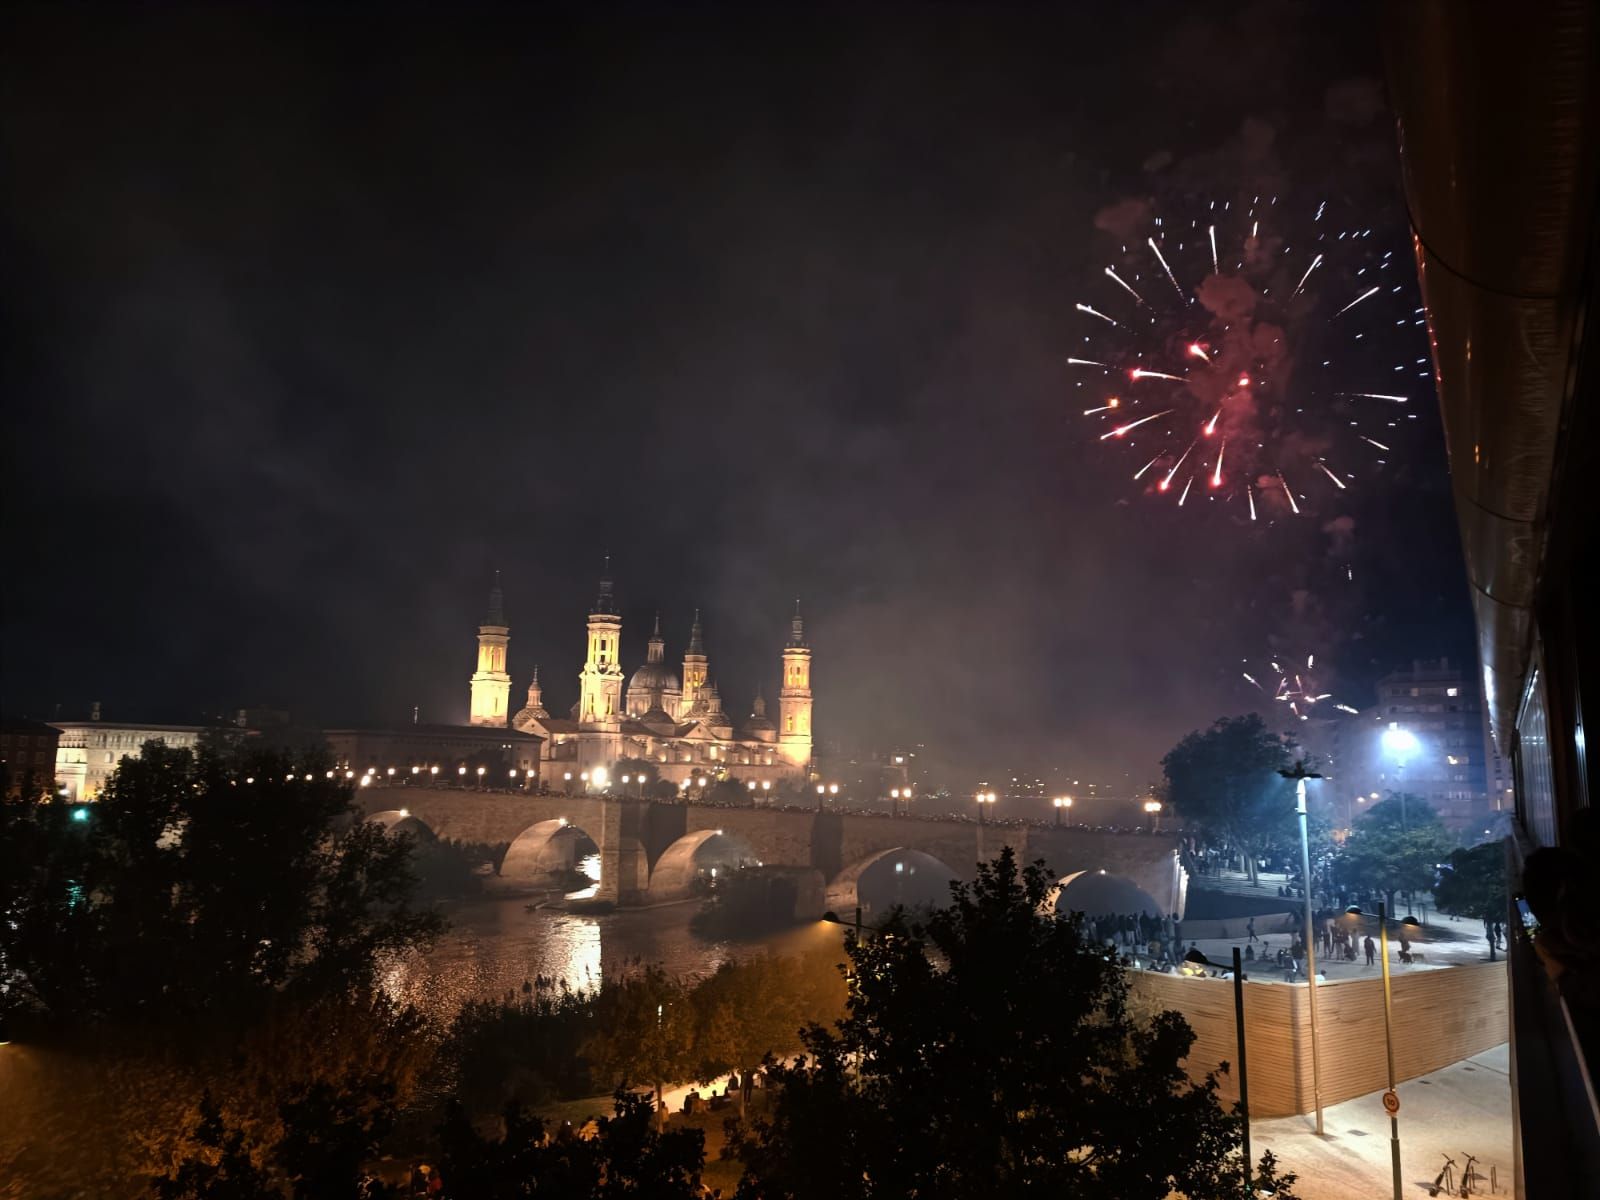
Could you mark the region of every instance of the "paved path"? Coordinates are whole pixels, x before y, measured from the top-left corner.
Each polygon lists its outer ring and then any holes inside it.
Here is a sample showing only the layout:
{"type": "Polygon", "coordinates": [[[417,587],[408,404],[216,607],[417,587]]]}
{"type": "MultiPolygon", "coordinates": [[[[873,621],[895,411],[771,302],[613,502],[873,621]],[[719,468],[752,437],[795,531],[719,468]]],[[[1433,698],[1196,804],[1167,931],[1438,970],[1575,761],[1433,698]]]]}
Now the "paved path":
{"type": "MultiPolygon", "coordinates": [[[[1503,1045],[1399,1086],[1399,1128],[1402,1153],[1402,1197],[1425,1196],[1447,1153],[1456,1160],[1458,1178],[1467,1151],[1476,1155],[1485,1174],[1492,1163],[1498,1170],[1501,1195],[1511,1194],[1512,1135],[1508,1044],[1503,1045]]],[[[1380,1200],[1392,1194],[1389,1125],[1379,1091],[1324,1109],[1325,1137],[1317,1138],[1311,1115],[1252,1122],[1253,1154],[1272,1149],[1284,1167],[1300,1175],[1294,1190],[1302,1200],[1380,1200]]]]}

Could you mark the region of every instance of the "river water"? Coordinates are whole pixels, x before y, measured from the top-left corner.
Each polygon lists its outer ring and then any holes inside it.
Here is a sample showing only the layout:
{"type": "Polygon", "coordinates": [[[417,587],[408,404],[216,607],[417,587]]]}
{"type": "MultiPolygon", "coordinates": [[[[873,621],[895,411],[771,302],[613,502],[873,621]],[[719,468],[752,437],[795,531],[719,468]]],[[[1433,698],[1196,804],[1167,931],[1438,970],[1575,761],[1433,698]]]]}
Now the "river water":
{"type": "Polygon", "coordinates": [[[589,987],[638,963],[659,963],[671,976],[686,978],[712,973],[723,961],[763,952],[799,953],[822,944],[842,945],[842,931],[838,926],[816,922],[750,941],[701,939],[688,926],[697,906],[693,902],[600,914],[575,914],[547,908],[527,911],[527,898],[475,899],[441,906],[450,926],[430,951],[394,962],[383,974],[384,989],[399,1000],[414,1004],[440,1023],[448,1023],[467,999],[504,997],[538,975],[566,981],[573,989],[589,987]]]}

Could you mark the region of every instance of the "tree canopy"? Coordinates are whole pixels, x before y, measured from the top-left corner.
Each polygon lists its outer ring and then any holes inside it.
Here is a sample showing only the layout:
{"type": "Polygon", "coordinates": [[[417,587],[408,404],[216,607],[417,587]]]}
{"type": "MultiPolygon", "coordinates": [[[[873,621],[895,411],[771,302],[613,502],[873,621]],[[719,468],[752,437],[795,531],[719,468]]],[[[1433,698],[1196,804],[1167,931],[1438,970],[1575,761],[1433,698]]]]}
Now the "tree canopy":
{"type": "MultiPolygon", "coordinates": [[[[740,1197],[834,1200],[878,1196],[1106,1195],[1125,1200],[1159,1200],[1172,1194],[1221,1198],[1251,1196],[1238,1155],[1241,1119],[1222,1108],[1214,1075],[1193,1083],[1182,1066],[1195,1038],[1179,1014],[1168,1012],[1142,1023],[1129,1012],[1124,971],[1087,942],[1078,920],[1039,915],[1056,879],[1039,865],[1020,869],[1008,848],[969,885],[952,885],[953,905],[916,927],[897,917],[882,930],[849,941],[849,1014],[834,1029],[810,1028],[805,1035],[807,1054],[792,1065],[768,1065],[777,1093],[771,1114],[735,1131],[731,1147],[745,1165],[740,1197]]],[[[1269,1157],[1260,1165],[1259,1180],[1291,1196],[1269,1157]]]]}
{"type": "Polygon", "coordinates": [[[441,926],[437,916],[411,907],[410,840],[354,818],[348,784],[328,777],[323,762],[278,751],[254,751],[213,739],[195,752],[149,741],[139,759],[124,759],[99,800],[68,815],[63,804],[9,803],[5,814],[7,939],[0,993],[44,1016],[147,1016],[180,1021],[200,1012],[236,1012],[290,985],[338,993],[369,983],[380,954],[428,943],[441,926]]]}
{"type": "Polygon", "coordinates": [[[1429,890],[1433,887],[1438,865],[1449,853],[1454,841],[1430,805],[1417,797],[1406,796],[1403,807],[1399,796],[1391,796],[1358,818],[1336,861],[1335,871],[1340,881],[1357,892],[1382,893],[1392,914],[1395,894],[1429,890]]]}
{"type": "MultiPolygon", "coordinates": [[[[1508,902],[1506,879],[1505,845],[1498,840],[1469,848],[1458,848],[1450,853],[1448,870],[1441,872],[1435,894],[1435,903],[1440,910],[1482,921],[1487,931],[1492,924],[1506,919],[1508,902]]],[[[1495,956],[1494,939],[1489,940],[1491,962],[1495,956]]]]}
{"type": "Polygon", "coordinates": [[[1165,799],[1180,817],[1202,828],[1212,840],[1246,856],[1246,869],[1253,883],[1257,881],[1257,859],[1278,844],[1294,838],[1294,787],[1277,772],[1290,764],[1290,747],[1283,737],[1270,731],[1260,716],[1220,717],[1209,729],[1188,733],[1162,760],[1165,799]]]}

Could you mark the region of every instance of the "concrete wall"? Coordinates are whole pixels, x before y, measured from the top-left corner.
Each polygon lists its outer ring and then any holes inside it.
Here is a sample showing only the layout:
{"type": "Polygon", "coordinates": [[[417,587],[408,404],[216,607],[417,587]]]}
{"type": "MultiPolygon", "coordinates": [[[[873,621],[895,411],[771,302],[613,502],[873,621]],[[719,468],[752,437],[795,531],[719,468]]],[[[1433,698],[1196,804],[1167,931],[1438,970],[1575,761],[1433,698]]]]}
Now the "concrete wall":
{"type": "MultiPolygon", "coordinates": [[[[1397,1080],[1412,1079],[1486,1050],[1508,1039],[1505,963],[1483,964],[1399,974],[1392,979],[1397,1080]]],[[[1310,1112],[1314,1107],[1309,1026],[1309,996],[1305,985],[1245,983],[1245,1021],[1252,1117],[1270,1117],[1310,1112]]],[[[1323,1106],[1384,1089],[1387,1083],[1381,978],[1329,982],[1318,989],[1323,1106]]],[[[1221,1092],[1229,1104],[1238,1099],[1236,1032],[1231,981],[1132,972],[1133,1002],[1156,1009],[1181,1011],[1198,1035],[1187,1064],[1197,1078],[1226,1060],[1232,1069],[1221,1081],[1221,1092]]]]}

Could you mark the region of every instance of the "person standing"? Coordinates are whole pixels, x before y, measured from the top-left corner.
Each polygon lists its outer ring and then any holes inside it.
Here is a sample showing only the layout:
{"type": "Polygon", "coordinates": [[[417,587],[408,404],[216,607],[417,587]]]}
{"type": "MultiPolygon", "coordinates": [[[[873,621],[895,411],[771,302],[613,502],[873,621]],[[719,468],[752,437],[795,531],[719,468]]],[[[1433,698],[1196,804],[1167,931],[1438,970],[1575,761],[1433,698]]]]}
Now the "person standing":
{"type": "Polygon", "coordinates": [[[1365,939],[1363,945],[1366,965],[1371,966],[1375,964],[1376,950],[1376,946],[1369,934],[1365,939]]]}
{"type": "Polygon", "coordinates": [[[1258,940],[1255,930],[1254,919],[1252,915],[1247,922],[1247,932],[1248,936],[1247,941],[1252,944],[1258,940]]]}

